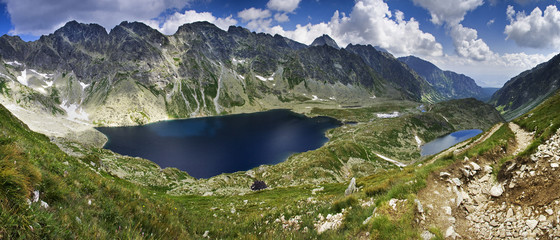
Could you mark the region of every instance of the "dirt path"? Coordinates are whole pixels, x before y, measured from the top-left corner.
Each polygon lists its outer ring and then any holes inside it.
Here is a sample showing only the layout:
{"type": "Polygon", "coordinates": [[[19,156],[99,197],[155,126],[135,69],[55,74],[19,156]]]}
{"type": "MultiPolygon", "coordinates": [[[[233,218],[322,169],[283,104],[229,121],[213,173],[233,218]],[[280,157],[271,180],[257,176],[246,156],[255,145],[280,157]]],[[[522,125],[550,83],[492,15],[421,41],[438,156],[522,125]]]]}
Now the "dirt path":
{"type": "Polygon", "coordinates": [[[533,134],[528,132],[521,128],[516,124],[510,121],[509,125],[510,129],[515,133],[515,136],[517,144],[517,148],[514,153],[513,156],[514,156],[523,151],[524,151],[533,140],[533,134]]]}

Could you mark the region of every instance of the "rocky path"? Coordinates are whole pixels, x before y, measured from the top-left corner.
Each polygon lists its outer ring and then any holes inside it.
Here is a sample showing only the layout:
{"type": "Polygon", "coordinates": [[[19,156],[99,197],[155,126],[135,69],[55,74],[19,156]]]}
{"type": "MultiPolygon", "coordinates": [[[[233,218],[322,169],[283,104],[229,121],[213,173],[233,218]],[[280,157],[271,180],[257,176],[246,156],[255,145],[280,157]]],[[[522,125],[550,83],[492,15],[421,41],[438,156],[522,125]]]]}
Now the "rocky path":
{"type": "Polygon", "coordinates": [[[516,141],[517,144],[516,147],[517,148],[513,154],[514,156],[523,151],[524,151],[533,140],[533,134],[526,131],[521,128],[516,124],[510,121],[509,125],[510,129],[515,133],[516,141]]]}
{"type": "Polygon", "coordinates": [[[428,179],[426,188],[418,193],[418,199],[426,210],[419,218],[420,225],[426,229],[422,235],[427,238],[431,236],[427,229],[434,227],[439,228],[447,239],[560,239],[560,181],[558,177],[560,173],[560,130],[545,143],[540,145],[536,153],[527,158],[515,158],[503,165],[498,177],[492,174],[494,164],[502,157],[510,155],[515,155],[525,150],[532,140],[532,134],[525,131],[515,124],[507,124],[515,134],[516,146],[507,150],[507,153],[498,153],[493,155],[468,158],[456,163],[436,174],[432,174],[428,179]]]}

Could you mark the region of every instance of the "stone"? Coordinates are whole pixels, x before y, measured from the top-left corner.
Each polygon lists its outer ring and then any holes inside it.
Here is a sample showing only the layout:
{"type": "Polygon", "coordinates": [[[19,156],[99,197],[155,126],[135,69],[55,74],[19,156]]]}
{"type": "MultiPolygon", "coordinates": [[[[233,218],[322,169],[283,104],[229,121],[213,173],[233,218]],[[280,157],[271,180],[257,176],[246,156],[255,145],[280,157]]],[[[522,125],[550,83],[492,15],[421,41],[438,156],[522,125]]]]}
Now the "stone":
{"type": "Polygon", "coordinates": [[[446,178],[450,176],[451,176],[451,174],[447,172],[440,172],[440,174],[439,174],[441,178],[446,178]]]}
{"type": "Polygon", "coordinates": [[[357,191],[356,186],[356,181],[354,177],[351,180],[351,181],[348,187],[345,191],[345,195],[347,196],[357,191]]]}
{"type": "Polygon", "coordinates": [[[415,199],[414,202],[416,203],[418,212],[420,213],[424,213],[423,207],[421,203],[418,199],[415,199]]]}
{"type": "Polygon", "coordinates": [[[539,216],[538,220],[542,222],[546,221],[548,219],[543,215],[539,215],[539,216]]]}
{"type": "Polygon", "coordinates": [[[530,230],[532,230],[538,225],[538,221],[536,220],[526,220],[526,223],[530,230]]]}
{"type": "Polygon", "coordinates": [[[423,240],[430,240],[435,237],[436,237],[436,235],[428,231],[424,231],[424,233],[423,231],[421,235],[420,235],[423,240]]]}
{"type": "Polygon", "coordinates": [[[461,186],[462,184],[461,180],[457,178],[454,178],[450,180],[457,186],[461,186]]]}
{"type": "Polygon", "coordinates": [[[45,209],[49,207],[49,205],[45,202],[41,200],[40,203],[40,207],[46,208],[45,209]]]}
{"type": "Polygon", "coordinates": [[[559,164],[557,163],[552,163],[549,165],[553,168],[558,168],[559,166],[559,164]]]}
{"type": "Polygon", "coordinates": [[[452,210],[451,207],[447,206],[445,206],[441,208],[445,211],[445,212],[447,215],[451,215],[452,214],[452,210]]]}
{"type": "Polygon", "coordinates": [[[488,173],[491,173],[492,171],[492,167],[487,165],[485,166],[484,167],[484,171],[488,173]]]}
{"type": "Polygon", "coordinates": [[[38,190],[34,190],[36,191],[33,191],[33,198],[32,202],[34,203],[39,201],[40,192],[38,190]]]}
{"type": "Polygon", "coordinates": [[[550,215],[551,215],[555,212],[551,209],[547,209],[544,211],[550,215]]]}
{"type": "Polygon", "coordinates": [[[470,164],[473,168],[473,170],[478,171],[482,168],[477,164],[478,163],[472,162],[470,164]]]}
{"type": "Polygon", "coordinates": [[[465,155],[464,161],[469,161],[469,158],[466,156],[465,155]]]}
{"type": "Polygon", "coordinates": [[[454,228],[455,227],[451,226],[449,227],[448,227],[445,234],[445,238],[451,238],[455,239],[457,236],[455,235],[457,235],[455,231],[454,232],[454,228]]]}
{"type": "Polygon", "coordinates": [[[203,236],[204,238],[208,238],[209,236],[209,231],[208,230],[204,232],[203,236]]]}
{"type": "Polygon", "coordinates": [[[490,192],[491,196],[496,197],[498,197],[502,195],[504,190],[503,191],[503,187],[499,184],[497,184],[493,186],[490,190],[490,192]]]}
{"type": "Polygon", "coordinates": [[[506,215],[506,218],[510,218],[514,216],[513,209],[511,208],[509,208],[506,215]]]}

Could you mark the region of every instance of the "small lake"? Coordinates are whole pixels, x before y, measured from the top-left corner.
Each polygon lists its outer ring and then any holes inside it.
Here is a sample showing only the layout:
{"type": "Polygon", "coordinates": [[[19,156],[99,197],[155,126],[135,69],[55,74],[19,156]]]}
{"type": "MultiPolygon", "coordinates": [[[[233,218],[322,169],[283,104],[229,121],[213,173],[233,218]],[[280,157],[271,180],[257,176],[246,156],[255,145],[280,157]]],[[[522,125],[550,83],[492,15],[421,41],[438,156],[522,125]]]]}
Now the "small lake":
{"type": "Polygon", "coordinates": [[[329,140],[324,136],[327,130],[342,125],[338,120],[327,117],[317,117],[311,118],[286,110],[273,110],[265,112],[201,118],[164,121],[141,126],[125,127],[102,127],[96,128],[107,136],[109,140],[104,147],[120,154],[148,159],[163,167],[174,167],[184,171],[197,178],[207,178],[221,174],[248,170],[264,164],[276,164],[286,160],[291,154],[317,149],[329,140]]]}
{"type": "Polygon", "coordinates": [[[436,154],[453,146],[456,144],[471,138],[483,132],[482,130],[476,129],[471,129],[469,130],[464,130],[458,131],[436,139],[432,141],[421,146],[421,156],[424,156],[436,154]]]}

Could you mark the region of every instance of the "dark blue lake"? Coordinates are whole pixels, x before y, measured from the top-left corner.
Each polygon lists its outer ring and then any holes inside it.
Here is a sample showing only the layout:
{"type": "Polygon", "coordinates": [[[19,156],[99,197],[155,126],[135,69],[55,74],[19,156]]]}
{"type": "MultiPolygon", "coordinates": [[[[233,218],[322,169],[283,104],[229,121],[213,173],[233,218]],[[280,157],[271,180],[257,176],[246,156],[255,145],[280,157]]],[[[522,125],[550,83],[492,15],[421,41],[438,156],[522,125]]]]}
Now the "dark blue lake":
{"type": "Polygon", "coordinates": [[[276,164],[285,160],[292,154],[317,149],[329,140],[324,136],[327,130],[342,125],[338,120],[327,117],[319,117],[311,118],[286,110],[273,110],[265,112],[201,118],[164,121],[141,126],[127,127],[102,127],[96,128],[107,136],[109,140],[104,147],[120,154],[145,158],[154,162],[163,168],[168,167],[175,167],[184,171],[197,178],[207,178],[221,174],[247,170],[265,164],[276,164]]]}
{"type": "Polygon", "coordinates": [[[421,148],[421,156],[424,156],[436,154],[455,145],[456,144],[471,138],[483,132],[482,130],[476,129],[471,129],[469,130],[464,130],[458,131],[436,139],[423,145],[421,148]]]}

